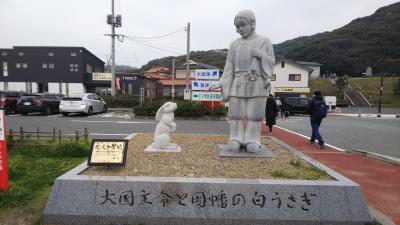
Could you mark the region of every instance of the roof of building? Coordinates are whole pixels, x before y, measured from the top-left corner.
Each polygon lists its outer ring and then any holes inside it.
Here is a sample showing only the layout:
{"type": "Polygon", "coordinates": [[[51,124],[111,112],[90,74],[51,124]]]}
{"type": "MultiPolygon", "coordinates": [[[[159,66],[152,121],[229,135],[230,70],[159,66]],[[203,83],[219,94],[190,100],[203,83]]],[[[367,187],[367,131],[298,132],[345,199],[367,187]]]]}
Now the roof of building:
{"type": "Polygon", "coordinates": [[[283,61],[284,61],[290,64],[304,69],[308,71],[309,71],[310,75],[312,72],[314,70],[304,65],[292,60],[286,59],[282,59],[277,61],[276,60],[275,65],[279,64],[283,61]]]}
{"type": "MultiPolygon", "coordinates": [[[[221,71],[222,71],[221,69],[215,66],[214,66],[197,61],[191,60],[189,60],[189,64],[191,69],[217,69],[221,71]]],[[[183,63],[185,64],[176,67],[177,70],[186,69],[186,63],[183,63]]]]}
{"type": "MultiPolygon", "coordinates": [[[[161,83],[166,86],[172,86],[173,83],[176,86],[181,86],[186,85],[186,79],[178,78],[173,80],[172,79],[164,80],[160,80],[161,83]]],[[[191,86],[191,81],[194,79],[189,79],[189,86],[191,86]]]]}
{"type": "Polygon", "coordinates": [[[106,63],[103,61],[91,52],[85,48],[84,47],[68,46],[13,46],[13,49],[17,50],[18,49],[36,48],[41,48],[60,49],[62,48],[67,49],[77,49],[85,51],[87,53],[93,57],[100,61],[104,64],[106,63]]]}
{"type": "Polygon", "coordinates": [[[296,61],[297,63],[307,66],[320,66],[323,65],[317,62],[312,62],[300,61],[296,61]]]}

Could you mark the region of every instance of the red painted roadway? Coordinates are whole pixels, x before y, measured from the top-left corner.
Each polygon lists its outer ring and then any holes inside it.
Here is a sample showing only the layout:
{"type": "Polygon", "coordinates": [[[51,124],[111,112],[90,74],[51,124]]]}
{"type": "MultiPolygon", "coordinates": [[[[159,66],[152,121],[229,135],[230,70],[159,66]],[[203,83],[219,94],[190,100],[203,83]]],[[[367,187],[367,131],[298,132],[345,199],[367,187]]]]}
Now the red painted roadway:
{"type": "MultiPolygon", "coordinates": [[[[359,184],[362,188],[366,199],[369,205],[391,218],[397,225],[400,225],[400,166],[394,165],[371,159],[362,156],[358,156],[339,151],[327,146],[323,150],[319,149],[318,144],[313,145],[309,143],[307,138],[285,130],[281,128],[274,126],[272,135],[289,145],[345,176],[359,184]]],[[[263,124],[261,134],[267,136],[267,127],[263,124]]]]}

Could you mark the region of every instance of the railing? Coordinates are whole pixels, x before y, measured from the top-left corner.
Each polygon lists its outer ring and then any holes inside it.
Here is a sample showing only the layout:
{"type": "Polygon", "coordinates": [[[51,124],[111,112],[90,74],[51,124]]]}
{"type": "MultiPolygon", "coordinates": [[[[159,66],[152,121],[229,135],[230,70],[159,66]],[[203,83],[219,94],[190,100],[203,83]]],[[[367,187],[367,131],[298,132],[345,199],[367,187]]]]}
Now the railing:
{"type": "Polygon", "coordinates": [[[63,139],[68,139],[72,140],[79,141],[81,137],[86,141],[87,141],[89,137],[89,133],[87,128],[84,128],[84,133],[79,133],[81,132],[77,131],[76,130],[74,134],[63,134],[61,130],[56,131],[56,128],[53,128],[53,130],[49,132],[47,131],[40,131],[39,127],[36,127],[36,131],[27,131],[22,128],[24,127],[19,127],[19,131],[15,132],[13,129],[9,129],[9,131],[7,135],[8,139],[11,141],[18,139],[20,140],[29,139],[44,140],[42,139],[56,141],[57,139],[60,143],[63,139]]]}

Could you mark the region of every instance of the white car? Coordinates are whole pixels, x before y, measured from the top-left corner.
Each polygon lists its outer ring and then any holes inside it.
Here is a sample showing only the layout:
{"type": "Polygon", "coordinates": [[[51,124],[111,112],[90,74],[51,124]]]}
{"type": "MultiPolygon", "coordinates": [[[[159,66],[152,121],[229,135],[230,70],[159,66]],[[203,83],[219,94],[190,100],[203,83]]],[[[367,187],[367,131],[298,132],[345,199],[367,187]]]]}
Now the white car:
{"type": "Polygon", "coordinates": [[[88,115],[92,115],[94,113],[100,113],[107,112],[107,107],[106,103],[102,98],[97,95],[93,93],[84,93],[80,94],[71,94],[67,97],[64,97],[61,101],[59,106],[59,110],[62,114],[64,116],[68,116],[69,113],[84,113],[88,115]]]}

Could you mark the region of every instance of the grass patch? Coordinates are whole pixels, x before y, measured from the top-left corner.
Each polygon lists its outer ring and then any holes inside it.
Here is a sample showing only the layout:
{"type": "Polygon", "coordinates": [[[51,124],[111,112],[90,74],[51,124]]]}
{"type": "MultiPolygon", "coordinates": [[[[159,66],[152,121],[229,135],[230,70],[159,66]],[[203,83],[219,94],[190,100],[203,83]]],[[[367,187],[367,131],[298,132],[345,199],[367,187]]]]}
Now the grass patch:
{"type": "MultiPolygon", "coordinates": [[[[374,105],[378,105],[380,90],[380,85],[381,77],[364,77],[362,78],[348,78],[349,83],[353,89],[361,92],[370,103],[374,105]]],[[[383,82],[383,88],[384,86],[382,97],[382,105],[386,107],[400,107],[400,95],[395,95],[395,90],[399,77],[384,77],[383,82]]]]}
{"type": "Polygon", "coordinates": [[[313,97],[313,95],[314,91],[318,90],[322,91],[323,95],[326,96],[336,96],[337,100],[337,104],[341,105],[344,101],[344,94],[342,90],[337,90],[335,86],[326,78],[322,78],[320,79],[310,80],[309,83],[310,89],[310,93],[308,93],[308,97],[313,97]]]}
{"type": "Polygon", "coordinates": [[[314,166],[307,163],[302,162],[300,159],[292,159],[289,164],[293,167],[294,171],[284,170],[286,169],[280,169],[272,171],[271,175],[276,178],[298,179],[313,180],[317,180],[322,179],[325,177],[329,177],[329,175],[324,171],[314,166]]]}
{"type": "Polygon", "coordinates": [[[87,157],[89,149],[89,142],[65,142],[57,143],[30,141],[18,141],[18,143],[10,143],[8,155],[9,173],[9,192],[0,192],[0,209],[8,209],[22,206],[37,197],[43,190],[52,186],[55,179],[78,164],[84,161],[87,157]]]}

